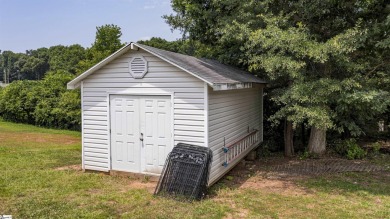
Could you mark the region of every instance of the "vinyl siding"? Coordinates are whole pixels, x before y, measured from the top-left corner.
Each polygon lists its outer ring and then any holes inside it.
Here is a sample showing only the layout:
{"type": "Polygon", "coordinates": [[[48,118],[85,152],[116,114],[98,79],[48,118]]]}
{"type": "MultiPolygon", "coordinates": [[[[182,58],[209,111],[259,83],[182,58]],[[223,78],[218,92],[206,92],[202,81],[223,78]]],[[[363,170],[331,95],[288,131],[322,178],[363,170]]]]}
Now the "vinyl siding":
{"type": "Polygon", "coordinates": [[[82,99],[83,97],[83,161],[84,168],[93,170],[106,171],[110,170],[109,126],[108,107],[108,93],[135,94],[137,95],[162,93],[173,94],[174,141],[174,145],[181,142],[203,146],[205,146],[204,121],[204,82],[160,59],[152,55],[141,50],[137,51],[131,50],[108,64],[83,80],[82,99]],[[129,72],[128,62],[135,55],[142,55],[148,62],[148,71],[143,79],[134,79],[129,72]]]}
{"type": "Polygon", "coordinates": [[[249,130],[256,129],[260,131],[262,140],[262,86],[257,86],[252,88],[224,91],[213,91],[210,87],[208,90],[208,97],[209,95],[208,106],[209,111],[208,114],[208,143],[213,152],[213,159],[209,183],[213,183],[230,170],[230,167],[234,166],[240,159],[236,160],[227,167],[222,166],[224,159],[224,154],[222,150],[224,146],[224,138],[227,145],[241,136],[246,134],[249,126],[249,130]]]}

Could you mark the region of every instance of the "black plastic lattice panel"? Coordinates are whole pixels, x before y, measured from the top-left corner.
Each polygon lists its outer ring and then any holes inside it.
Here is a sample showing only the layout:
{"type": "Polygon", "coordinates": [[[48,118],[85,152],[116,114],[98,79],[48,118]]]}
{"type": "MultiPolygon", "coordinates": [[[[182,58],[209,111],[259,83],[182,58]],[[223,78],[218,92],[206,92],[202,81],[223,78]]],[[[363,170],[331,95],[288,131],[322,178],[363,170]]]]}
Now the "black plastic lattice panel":
{"type": "Polygon", "coordinates": [[[190,200],[198,199],[199,201],[206,194],[208,181],[212,158],[212,152],[209,148],[181,143],[179,143],[172,151],[167,158],[159,181],[155,191],[155,194],[173,197],[178,197],[190,200]]]}

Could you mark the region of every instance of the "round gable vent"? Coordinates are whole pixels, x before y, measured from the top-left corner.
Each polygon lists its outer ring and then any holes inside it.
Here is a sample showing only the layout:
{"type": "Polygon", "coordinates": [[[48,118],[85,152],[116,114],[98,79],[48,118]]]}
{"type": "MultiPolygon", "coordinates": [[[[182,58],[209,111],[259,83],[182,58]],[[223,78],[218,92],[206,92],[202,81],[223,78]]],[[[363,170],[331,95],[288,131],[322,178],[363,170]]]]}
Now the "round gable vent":
{"type": "Polygon", "coordinates": [[[129,65],[130,74],[131,74],[133,78],[138,79],[143,78],[144,76],[147,72],[147,61],[141,56],[137,57],[134,57],[130,60],[129,65]]]}

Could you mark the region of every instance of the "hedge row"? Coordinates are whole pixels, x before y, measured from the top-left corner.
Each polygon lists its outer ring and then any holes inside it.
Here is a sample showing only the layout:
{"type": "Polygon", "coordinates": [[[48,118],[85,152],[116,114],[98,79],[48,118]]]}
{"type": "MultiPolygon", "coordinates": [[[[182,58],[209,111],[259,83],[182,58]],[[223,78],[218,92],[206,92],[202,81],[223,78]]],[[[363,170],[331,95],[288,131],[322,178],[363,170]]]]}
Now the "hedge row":
{"type": "Polygon", "coordinates": [[[45,127],[75,130],[80,130],[81,125],[80,94],[79,90],[66,90],[66,84],[75,76],[72,74],[64,71],[48,72],[43,80],[33,81],[26,80],[20,81],[14,81],[5,88],[0,89],[0,117],[7,121],[22,123],[27,123],[45,127]]]}

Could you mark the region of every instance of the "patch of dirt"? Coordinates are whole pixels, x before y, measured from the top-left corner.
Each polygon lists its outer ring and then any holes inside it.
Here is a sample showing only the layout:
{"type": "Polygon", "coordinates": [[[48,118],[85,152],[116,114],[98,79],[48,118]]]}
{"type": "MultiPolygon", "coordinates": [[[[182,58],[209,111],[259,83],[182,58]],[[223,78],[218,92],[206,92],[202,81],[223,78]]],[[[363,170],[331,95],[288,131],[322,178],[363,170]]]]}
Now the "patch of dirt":
{"type": "Polygon", "coordinates": [[[305,176],[301,176],[297,177],[296,175],[292,176],[285,174],[280,174],[272,172],[256,170],[252,172],[244,167],[235,167],[222,181],[229,187],[240,189],[249,189],[260,190],[264,192],[271,193],[281,193],[291,195],[297,195],[310,194],[310,192],[300,187],[296,184],[296,181],[301,179],[308,178],[305,176]]]}
{"type": "Polygon", "coordinates": [[[133,180],[135,181],[130,182],[128,186],[129,188],[134,189],[146,189],[149,193],[153,194],[157,185],[157,182],[144,182],[137,180],[133,180]]]}
{"type": "Polygon", "coordinates": [[[91,194],[95,194],[93,195],[100,194],[102,193],[102,190],[91,188],[92,189],[88,189],[88,192],[91,194]]]}
{"type": "Polygon", "coordinates": [[[239,188],[246,189],[253,189],[257,190],[258,189],[267,192],[288,194],[289,195],[297,195],[308,194],[308,192],[301,188],[297,186],[294,182],[285,180],[277,179],[266,179],[259,177],[252,177],[246,181],[239,186],[239,188]]]}
{"type": "Polygon", "coordinates": [[[348,160],[330,157],[326,158],[312,160],[300,160],[297,158],[271,157],[272,158],[261,159],[254,161],[242,161],[225,176],[222,180],[228,187],[240,189],[259,189],[265,192],[276,193],[281,193],[291,195],[310,195],[311,191],[304,189],[297,184],[297,181],[320,175],[343,172],[372,172],[376,171],[381,172],[384,170],[381,166],[375,165],[367,161],[361,160],[348,160]]]}
{"type": "Polygon", "coordinates": [[[58,167],[54,169],[56,170],[69,170],[82,171],[82,169],[81,165],[77,164],[78,165],[73,165],[58,167]]]}
{"type": "Polygon", "coordinates": [[[1,133],[0,136],[0,140],[14,141],[21,142],[26,142],[47,143],[51,143],[61,145],[70,145],[75,144],[80,142],[80,139],[76,137],[65,135],[52,134],[38,133],[17,133],[11,132],[13,133],[1,133]]]}
{"type": "MultiPolygon", "coordinates": [[[[143,189],[147,190],[150,194],[153,194],[157,185],[157,182],[151,181],[147,181],[143,179],[137,178],[130,178],[127,176],[114,175],[116,176],[114,177],[118,177],[120,178],[122,182],[121,185],[123,185],[118,188],[121,190],[119,191],[124,193],[129,191],[133,189],[143,189]]],[[[113,176],[108,176],[111,177],[113,176]]]]}

